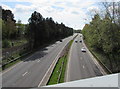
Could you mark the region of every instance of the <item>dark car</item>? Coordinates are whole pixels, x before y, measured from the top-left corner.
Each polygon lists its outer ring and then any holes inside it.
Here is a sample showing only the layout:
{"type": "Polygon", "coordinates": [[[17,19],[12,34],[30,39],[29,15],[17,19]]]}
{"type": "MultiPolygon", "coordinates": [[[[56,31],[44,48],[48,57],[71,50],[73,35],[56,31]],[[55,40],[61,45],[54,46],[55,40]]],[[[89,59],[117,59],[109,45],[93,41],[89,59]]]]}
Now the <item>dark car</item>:
{"type": "Polygon", "coordinates": [[[76,43],[78,42],[76,41],[75,41],[76,43]]]}
{"type": "Polygon", "coordinates": [[[59,41],[62,42],[61,38],[59,41]]]}
{"type": "Polygon", "coordinates": [[[82,43],[82,40],[80,40],[80,43],[82,43]]]}

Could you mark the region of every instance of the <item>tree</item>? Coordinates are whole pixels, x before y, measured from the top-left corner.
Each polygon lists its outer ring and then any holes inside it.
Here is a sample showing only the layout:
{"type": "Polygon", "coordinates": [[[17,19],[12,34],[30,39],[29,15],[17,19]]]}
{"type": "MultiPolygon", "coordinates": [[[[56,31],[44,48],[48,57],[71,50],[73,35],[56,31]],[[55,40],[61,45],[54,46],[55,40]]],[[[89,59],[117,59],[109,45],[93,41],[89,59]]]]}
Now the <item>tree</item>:
{"type": "Polygon", "coordinates": [[[21,20],[18,20],[17,24],[16,22],[16,30],[17,28],[16,34],[16,38],[22,38],[25,32],[25,26],[26,25],[22,24],[21,20]]]}
{"type": "MultiPolygon", "coordinates": [[[[115,10],[111,11],[114,13],[109,13],[107,10],[109,9],[107,9],[104,18],[99,16],[98,14],[95,14],[94,17],[90,23],[91,24],[86,24],[83,29],[82,32],[84,36],[84,38],[88,45],[93,49],[97,51],[99,51],[105,55],[108,59],[105,61],[109,60],[109,62],[110,66],[107,65],[113,72],[118,71],[120,71],[118,66],[120,61],[119,59],[120,55],[119,57],[120,47],[120,27],[118,22],[117,20],[119,19],[116,19],[115,10]]],[[[114,4],[116,3],[114,3],[112,4],[114,9],[115,9],[114,6],[115,8],[114,4]]]]}
{"type": "Polygon", "coordinates": [[[6,10],[2,9],[2,27],[3,25],[2,32],[3,32],[2,35],[2,39],[10,39],[14,38],[14,35],[16,31],[15,20],[14,21],[14,16],[10,10],[6,10]]]}
{"type": "Polygon", "coordinates": [[[41,14],[35,11],[36,12],[32,13],[31,17],[29,19],[28,33],[28,37],[31,44],[31,48],[36,48],[40,47],[40,46],[45,44],[46,43],[51,43],[49,42],[53,41],[64,38],[73,34],[73,29],[68,27],[63,24],[64,23],[58,24],[57,22],[55,23],[53,19],[51,17],[49,18],[43,18],[41,14]]]}
{"type": "Polygon", "coordinates": [[[11,10],[6,10],[2,9],[2,20],[6,21],[10,19],[11,21],[16,22],[14,19],[14,16],[11,10]]]}
{"type": "Polygon", "coordinates": [[[33,46],[32,49],[34,47],[35,48],[39,46],[42,41],[40,40],[42,40],[41,37],[45,34],[42,34],[42,28],[43,30],[42,24],[43,18],[41,14],[35,11],[36,12],[32,13],[31,18],[29,20],[29,27],[30,25],[29,31],[30,43],[32,43],[31,47],[32,46],[33,46]]]}

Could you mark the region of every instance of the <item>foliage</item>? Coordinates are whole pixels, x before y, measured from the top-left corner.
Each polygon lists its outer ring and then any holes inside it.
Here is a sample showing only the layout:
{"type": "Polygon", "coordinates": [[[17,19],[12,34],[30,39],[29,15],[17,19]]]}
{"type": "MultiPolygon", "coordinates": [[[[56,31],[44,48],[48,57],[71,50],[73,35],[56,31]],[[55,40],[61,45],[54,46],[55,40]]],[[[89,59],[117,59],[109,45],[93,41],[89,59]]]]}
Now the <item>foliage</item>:
{"type": "Polygon", "coordinates": [[[21,20],[18,20],[17,24],[16,21],[14,19],[14,13],[13,15],[12,11],[8,10],[5,10],[1,8],[2,10],[2,18],[0,18],[0,24],[2,27],[1,32],[2,30],[2,40],[4,40],[6,41],[3,41],[3,46],[4,48],[7,47],[7,43],[9,47],[10,47],[6,40],[7,40],[11,41],[11,42],[22,39],[25,39],[25,34],[24,33],[26,32],[25,25],[21,23],[21,20]]]}
{"type": "Polygon", "coordinates": [[[5,39],[14,38],[14,37],[16,30],[14,17],[13,13],[9,10],[6,10],[2,9],[2,39],[5,39]]]}
{"type": "Polygon", "coordinates": [[[3,48],[9,48],[11,46],[9,41],[5,39],[6,40],[3,40],[2,44],[3,48]]]}
{"type": "Polygon", "coordinates": [[[23,24],[22,24],[21,20],[18,20],[17,24],[16,22],[16,39],[18,37],[19,38],[23,38],[24,36],[25,29],[25,25],[23,24]]]}
{"type": "Polygon", "coordinates": [[[64,23],[58,24],[57,22],[55,23],[51,17],[49,18],[43,18],[41,14],[35,11],[36,12],[32,13],[31,18],[29,18],[29,24],[27,28],[28,28],[28,35],[27,33],[29,40],[30,45],[31,43],[31,48],[37,48],[41,46],[39,45],[42,45],[46,43],[48,43],[53,40],[58,40],[64,38],[73,34],[73,29],[68,27],[63,24],[64,23]]]}
{"type": "Polygon", "coordinates": [[[74,33],[81,33],[81,30],[74,30],[74,33]]]}
{"type": "Polygon", "coordinates": [[[90,23],[91,24],[86,24],[83,29],[82,31],[84,38],[88,45],[92,48],[94,48],[94,50],[100,51],[106,55],[109,60],[110,68],[113,72],[118,71],[118,63],[116,63],[120,61],[120,60],[117,56],[116,58],[116,55],[120,57],[119,55],[120,49],[120,28],[117,24],[113,23],[109,17],[109,16],[106,15],[104,18],[102,18],[97,14],[96,14],[90,23]]]}
{"type": "Polygon", "coordinates": [[[2,22],[2,39],[16,39],[24,37],[23,34],[24,36],[25,28],[24,27],[25,25],[21,23],[21,20],[18,20],[17,24],[16,21],[14,19],[14,14],[11,12],[13,11],[7,10],[2,9],[2,19],[1,17],[2,21],[1,20],[0,22],[2,22]]]}

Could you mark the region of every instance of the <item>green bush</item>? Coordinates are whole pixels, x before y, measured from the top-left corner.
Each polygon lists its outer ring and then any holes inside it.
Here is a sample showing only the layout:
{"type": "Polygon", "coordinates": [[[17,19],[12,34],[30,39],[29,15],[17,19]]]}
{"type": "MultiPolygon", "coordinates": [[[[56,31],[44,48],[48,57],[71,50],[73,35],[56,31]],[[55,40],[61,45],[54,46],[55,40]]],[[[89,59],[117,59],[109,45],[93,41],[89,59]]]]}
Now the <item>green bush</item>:
{"type": "Polygon", "coordinates": [[[7,48],[11,47],[10,42],[9,41],[5,39],[5,40],[2,41],[2,48],[7,48]]]}

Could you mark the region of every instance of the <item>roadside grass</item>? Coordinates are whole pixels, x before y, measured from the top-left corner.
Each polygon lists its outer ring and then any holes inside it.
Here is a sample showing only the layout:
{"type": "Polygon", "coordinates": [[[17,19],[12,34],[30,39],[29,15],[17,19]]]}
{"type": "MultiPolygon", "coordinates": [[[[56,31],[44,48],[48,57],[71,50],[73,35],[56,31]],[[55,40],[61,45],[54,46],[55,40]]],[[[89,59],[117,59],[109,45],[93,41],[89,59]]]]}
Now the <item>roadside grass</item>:
{"type": "Polygon", "coordinates": [[[0,67],[0,73],[2,71],[2,67],[0,67]]]}
{"type": "Polygon", "coordinates": [[[20,54],[18,53],[14,53],[13,55],[8,58],[2,60],[2,64],[6,63],[14,59],[15,58],[20,57],[20,54]]]}
{"type": "Polygon", "coordinates": [[[47,85],[51,85],[61,83],[63,83],[65,79],[65,74],[67,65],[68,57],[68,53],[71,46],[73,42],[73,41],[75,38],[68,43],[68,47],[66,48],[66,52],[64,54],[58,61],[56,64],[56,65],[51,75],[51,77],[50,77],[48,82],[47,85]],[[61,70],[61,68],[62,68],[62,69],[61,70]]]}
{"type": "MultiPolygon", "coordinates": [[[[9,63],[4,66],[2,66],[2,71],[3,71],[8,68],[11,67],[17,63],[22,61],[34,52],[31,52],[27,54],[23,56],[24,55],[21,55],[17,56],[18,59],[9,63]]],[[[12,59],[11,58],[11,60],[12,60],[12,59]]]]}
{"type": "Polygon", "coordinates": [[[55,67],[51,76],[47,85],[57,84],[58,83],[59,73],[60,75],[60,70],[62,63],[62,61],[65,59],[63,57],[59,59],[55,67]]]}
{"type": "MultiPolygon", "coordinates": [[[[19,46],[28,42],[27,41],[26,39],[22,39],[22,40],[13,41],[14,43],[14,46],[19,46]]],[[[12,42],[12,41],[11,41],[11,42],[12,42]]]]}
{"type": "Polygon", "coordinates": [[[68,48],[69,50],[75,38],[74,39],[70,41],[68,48]]]}
{"type": "MultiPolygon", "coordinates": [[[[28,41],[25,39],[13,40],[9,40],[8,38],[7,42],[8,41],[10,46],[5,48],[2,48],[2,50],[9,48],[16,47],[14,46],[19,46],[27,43],[28,41]],[[13,46],[12,44],[13,42],[13,46]]],[[[4,45],[3,43],[2,45],[4,45]]],[[[3,39],[3,41],[4,41],[4,40],[3,39]]]]}
{"type": "Polygon", "coordinates": [[[67,63],[67,55],[65,55],[64,58],[64,63],[61,74],[59,83],[63,83],[65,78],[65,74],[67,63]]]}
{"type": "Polygon", "coordinates": [[[68,53],[71,46],[73,42],[73,40],[71,40],[68,46],[68,48],[64,56],[63,55],[64,60],[64,64],[62,70],[59,83],[63,83],[65,79],[65,74],[67,66],[68,58],[68,53]]]}
{"type": "Polygon", "coordinates": [[[21,61],[20,59],[17,60],[12,62],[4,66],[4,69],[2,66],[2,70],[4,70],[8,68],[21,61]]]}

